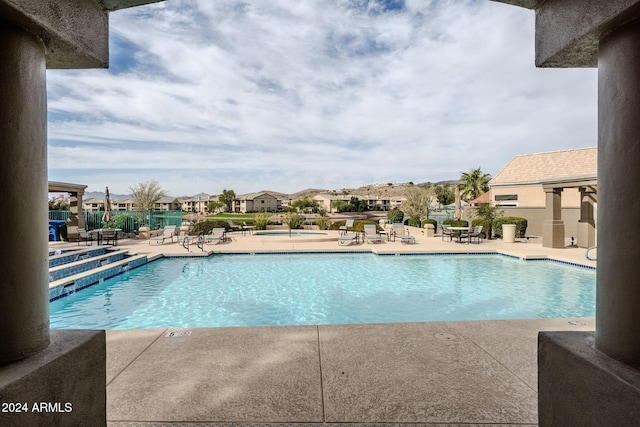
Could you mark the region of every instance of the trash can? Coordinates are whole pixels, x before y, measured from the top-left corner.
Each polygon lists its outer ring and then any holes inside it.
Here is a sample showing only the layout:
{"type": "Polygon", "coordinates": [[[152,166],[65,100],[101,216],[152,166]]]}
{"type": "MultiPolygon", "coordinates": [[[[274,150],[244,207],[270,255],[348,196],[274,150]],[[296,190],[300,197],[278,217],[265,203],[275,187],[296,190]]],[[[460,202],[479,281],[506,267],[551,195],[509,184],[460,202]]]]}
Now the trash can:
{"type": "Polygon", "coordinates": [[[60,241],[60,229],[65,223],[66,225],[66,221],[62,220],[49,220],[49,241],[60,241]]]}
{"type": "Polygon", "coordinates": [[[516,225],[514,224],[504,224],[502,225],[503,241],[505,243],[515,243],[516,225]]]}

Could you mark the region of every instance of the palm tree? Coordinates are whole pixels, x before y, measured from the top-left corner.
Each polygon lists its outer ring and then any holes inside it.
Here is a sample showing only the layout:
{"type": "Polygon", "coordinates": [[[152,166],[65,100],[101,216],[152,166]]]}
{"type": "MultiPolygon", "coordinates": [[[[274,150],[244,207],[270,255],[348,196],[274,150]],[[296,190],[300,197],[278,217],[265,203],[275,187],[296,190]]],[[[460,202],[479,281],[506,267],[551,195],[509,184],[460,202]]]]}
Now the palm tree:
{"type": "Polygon", "coordinates": [[[461,192],[461,197],[468,201],[476,198],[489,190],[488,183],[491,178],[491,174],[483,174],[480,167],[469,171],[468,173],[463,172],[458,187],[461,192]]]}

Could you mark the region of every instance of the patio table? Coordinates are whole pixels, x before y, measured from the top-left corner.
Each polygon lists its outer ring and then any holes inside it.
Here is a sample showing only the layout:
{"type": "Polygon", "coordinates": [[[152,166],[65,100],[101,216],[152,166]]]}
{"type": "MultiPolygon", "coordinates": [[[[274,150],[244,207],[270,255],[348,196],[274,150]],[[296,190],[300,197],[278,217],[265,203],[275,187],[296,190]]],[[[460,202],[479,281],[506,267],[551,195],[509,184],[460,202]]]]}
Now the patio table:
{"type": "Polygon", "coordinates": [[[448,227],[449,230],[457,232],[455,236],[457,240],[456,243],[461,243],[462,241],[462,232],[465,231],[468,233],[470,231],[471,227],[448,227]]]}

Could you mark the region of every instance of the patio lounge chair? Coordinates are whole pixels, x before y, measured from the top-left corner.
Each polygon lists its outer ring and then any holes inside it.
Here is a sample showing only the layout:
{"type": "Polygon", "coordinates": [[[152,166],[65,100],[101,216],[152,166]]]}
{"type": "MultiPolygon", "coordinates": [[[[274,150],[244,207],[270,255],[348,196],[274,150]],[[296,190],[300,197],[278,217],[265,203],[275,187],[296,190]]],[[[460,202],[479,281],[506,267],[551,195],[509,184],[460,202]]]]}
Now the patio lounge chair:
{"type": "Polygon", "coordinates": [[[345,223],[345,225],[339,227],[340,234],[342,235],[346,235],[348,232],[349,231],[353,231],[354,221],[353,219],[347,219],[345,223]]]}
{"type": "Polygon", "coordinates": [[[381,243],[382,242],[382,238],[381,237],[377,232],[376,226],[372,224],[365,224],[364,227],[364,234],[367,242],[381,243]]]}
{"type": "Polygon", "coordinates": [[[149,242],[150,246],[152,241],[156,243],[157,244],[164,244],[165,240],[170,240],[172,244],[173,243],[173,239],[178,236],[175,236],[175,226],[166,226],[163,230],[162,234],[158,236],[152,237],[149,240],[149,242]]]}
{"type": "Polygon", "coordinates": [[[415,237],[410,235],[409,235],[407,231],[405,231],[404,225],[400,223],[396,223],[392,224],[394,238],[394,242],[396,237],[400,237],[401,243],[411,243],[411,244],[415,243],[415,237]]]}
{"type": "Polygon", "coordinates": [[[222,242],[224,242],[226,238],[225,234],[227,230],[223,227],[221,228],[213,228],[210,234],[205,234],[204,237],[204,243],[211,243],[216,244],[222,242]]]}
{"type": "Polygon", "coordinates": [[[237,231],[241,231],[244,235],[244,233],[246,230],[245,226],[243,225],[239,225],[235,224],[232,220],[227,220],[228,225],[229,227],[229,231],[232,232],[237,231]]]}
{"type": "Polygon", "coordinates": [[[80,242],[84,240],[85,241],[87,246],[92,244],[93,241],[96,240],[96,235],[92,233],[87,232],[85,228],[79,228],[77,229],[78,233],[78,245],[80,245],[80,242]]]}
{"type": "Polygon", "coordinates": [[[357,241],[357,235],[353,235],[341,234],[338,239],[339,245],[349,245],[353,243],[355,241],[357,241]]]}

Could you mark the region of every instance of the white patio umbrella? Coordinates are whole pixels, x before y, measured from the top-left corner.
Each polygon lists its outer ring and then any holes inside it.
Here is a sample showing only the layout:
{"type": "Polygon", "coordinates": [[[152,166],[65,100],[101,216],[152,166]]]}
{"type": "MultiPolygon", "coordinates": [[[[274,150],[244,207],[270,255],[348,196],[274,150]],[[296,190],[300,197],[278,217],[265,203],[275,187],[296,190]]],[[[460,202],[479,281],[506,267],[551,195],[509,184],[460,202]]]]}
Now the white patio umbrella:
{"type": "Polygon", "coordinates": [[[111,218],[111,205],[109,192],[108,187],[106,187],[104,199],[104,212],[102,217],[102,221],[105,222],[109,222],[111,218]]]}

